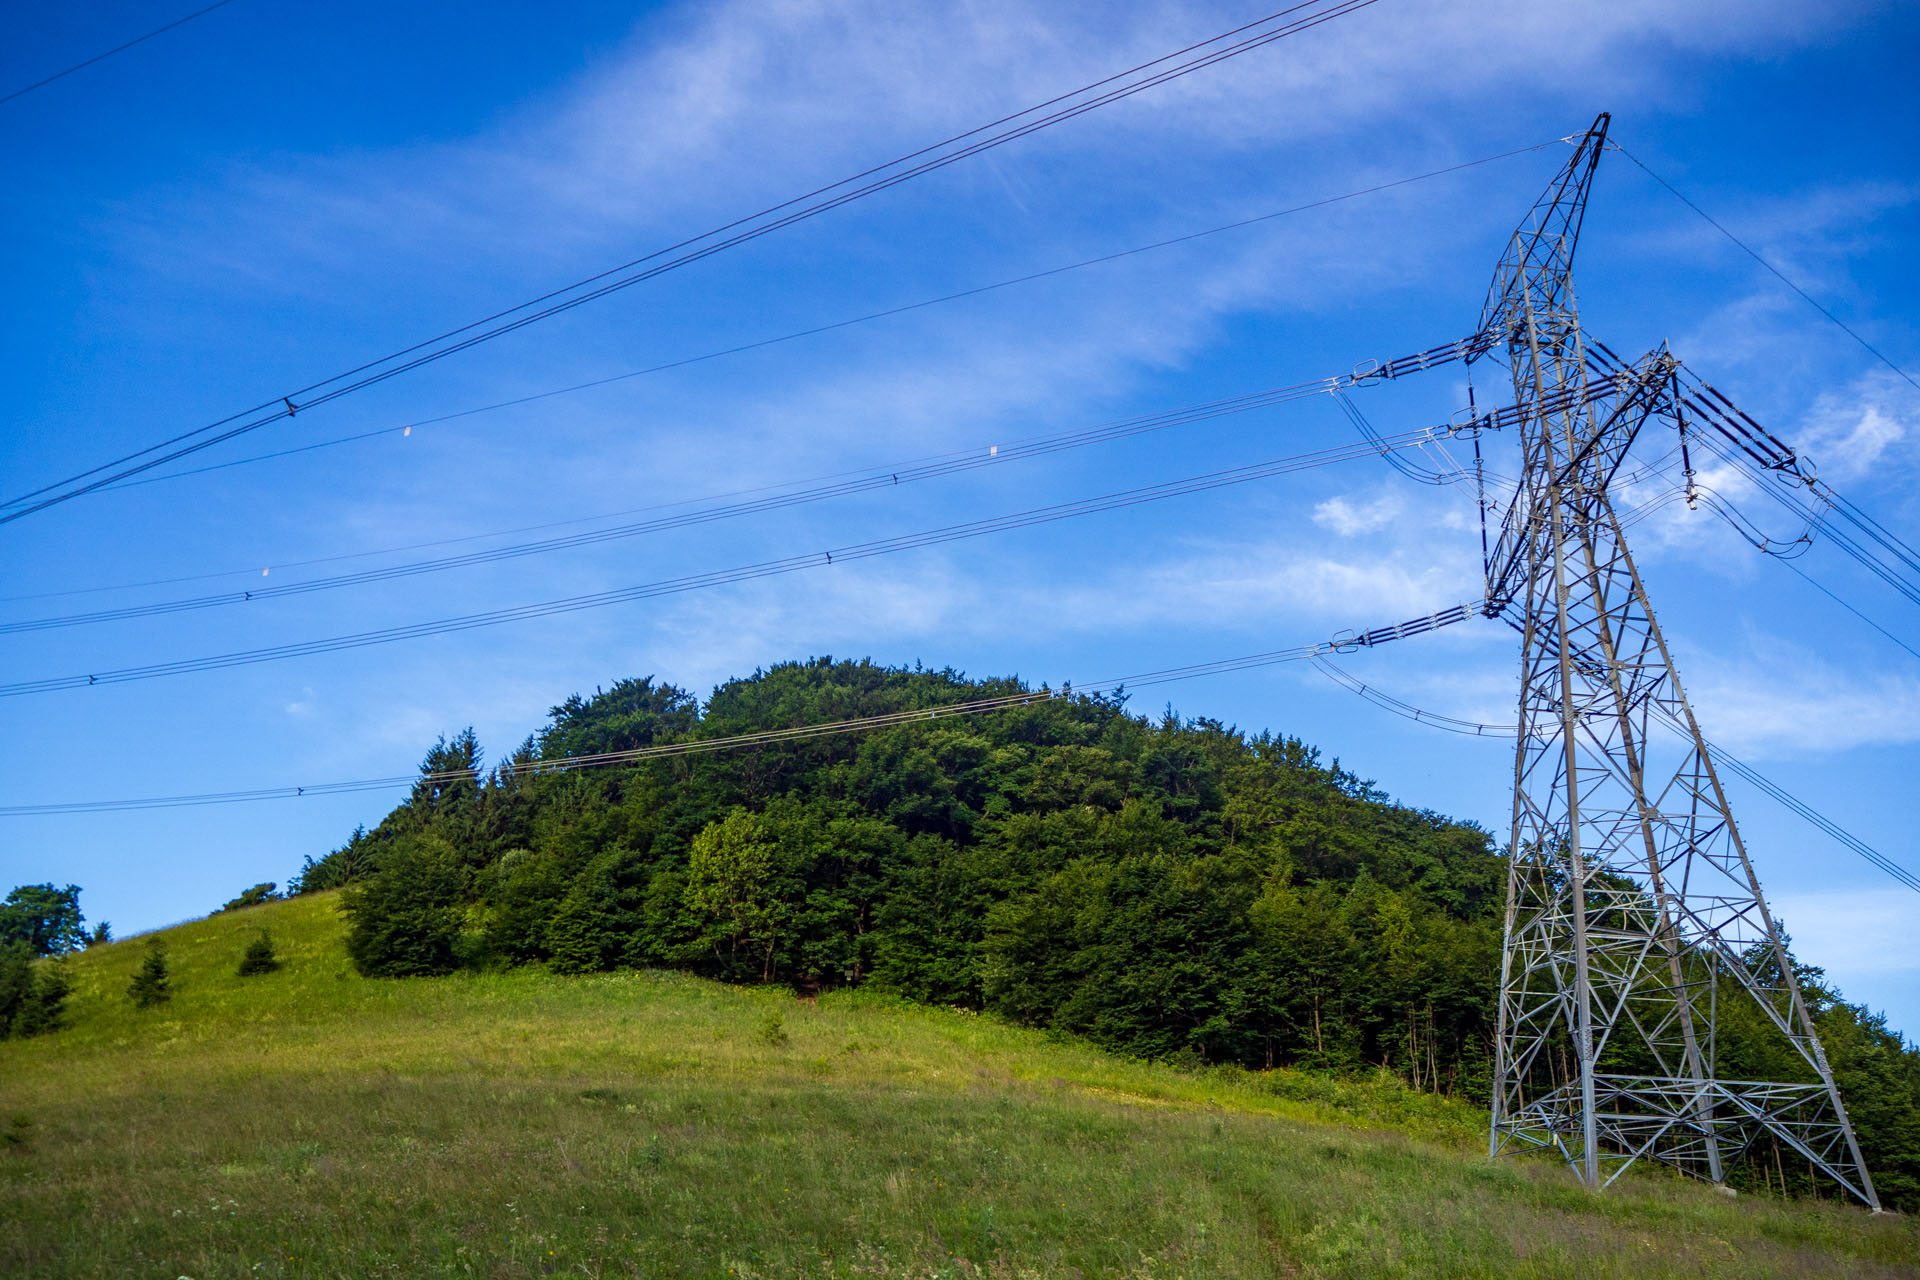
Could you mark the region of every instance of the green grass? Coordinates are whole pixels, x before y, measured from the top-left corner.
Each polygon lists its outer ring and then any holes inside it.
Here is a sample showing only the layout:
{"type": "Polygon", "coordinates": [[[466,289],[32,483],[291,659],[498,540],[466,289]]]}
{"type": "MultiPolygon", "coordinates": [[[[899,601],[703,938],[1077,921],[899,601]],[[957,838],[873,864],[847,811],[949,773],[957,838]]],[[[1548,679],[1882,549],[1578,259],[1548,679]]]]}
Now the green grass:
{"type": "Polygon", "coordinates": [[[1292,1073],[1176,1072],[968,1015],[851,992],[815,1002],[650,972],[566,979],[535,971],[396,982],[360,980],[347,965],[335,901],[319,896],[212,918],[168,931],[176,994],[169,1005],[137,1013],[123,995],[144,943],[125,941],[76,957],[70,1027],[49,1038],[0,1044],[0,1276],[300,1276],[1125,1277],[1791,1277],[1920,1275],[1920,1234],[1913,1221],[1839,1206],[1728,1199],[1696,1185],[1648,1175],[1595,1198],[1550,1163],[1487,1162],[1477,1112],[1377,1081],[1337,1084],[1292,1073]],[[271,926],[285,968],[265,977],[233,976],[258,926],[271,926]]]}

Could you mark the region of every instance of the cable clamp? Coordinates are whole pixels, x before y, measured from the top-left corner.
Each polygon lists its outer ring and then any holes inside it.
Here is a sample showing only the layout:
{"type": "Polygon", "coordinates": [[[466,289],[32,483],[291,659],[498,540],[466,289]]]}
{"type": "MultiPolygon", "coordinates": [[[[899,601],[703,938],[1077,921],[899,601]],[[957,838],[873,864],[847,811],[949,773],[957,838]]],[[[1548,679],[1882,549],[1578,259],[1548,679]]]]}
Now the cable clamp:
{"type": "Polygon", "coordinates": [[[1443,429],[1447,438],[1477,439],[1481,431],[1497,429],[1492,414],[1482,414],[1476,407],[1470,406],[1456,411],[1443,429]]]}
{"type": "Polygon", "coordinates": [[[299,410],[294,404],[289,397],[283,397],[283,403],[286,405],[289,417],[295,416],[299,410]]]}

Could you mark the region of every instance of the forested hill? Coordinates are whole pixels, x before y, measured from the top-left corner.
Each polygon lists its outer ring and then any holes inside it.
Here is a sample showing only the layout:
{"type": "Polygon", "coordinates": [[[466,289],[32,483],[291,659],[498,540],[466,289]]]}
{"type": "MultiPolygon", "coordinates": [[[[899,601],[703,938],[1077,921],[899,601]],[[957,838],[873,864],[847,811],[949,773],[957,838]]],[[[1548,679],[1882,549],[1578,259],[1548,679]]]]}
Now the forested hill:
{"type": "MultiPolygon", "coordinates": [[[[1385,1067],[1417,1086],[1484,1099],[1497,979],[1504,862],[1484,829],[1399,805],[1296,738],[1245,734],[1215,721],[1135,717],[1118,697],[1051,698],[981,716],[921,719],[887,729],[570,771],[533,766],[624,749],[922,709],[1023,691],[1017,682],[821,659],[780,665],[718,687],[703,707],[689,693],[642,678],[554,707],[549,724],[488,770],[470,730],[432,748],[412,794],[376,827],[305,868],[296,887],[307,892],[352,883],[350,949],[363,972],[401,976],[539,961],[566,973],[642,965],[807,989],[871,983],[923,1001],[985,1009],[1142,1056],[1254,1066],[1385,1067]]],[[[1845,1005],[1807,972],[1825,1038],[1886,1198],[1909,1203],[1920,1195],[1920,1057],[1863,1010],[1845,1005]]],[[[1721,1070],[1788,1071],[1746,1047],[1738,1020],[1727,1020],[1721,1070]]]]}
{"type": "Polygon", "coordinates": [[[422,772],[467,771],[454,785],[421,786],[377,827],[306,870],[300,884],[315,890],[374,872],[473,903],[464,924],[396,955],[365,955],[372,967],[413,973],[493,960],[546,960],[565,970],[649,964],[808,987],[876,982],[922,1000],[993,1008],[1150,1056],[1190,1053],[1211,1060],[1386,1063],[1452,1079],[1481,1067],[1497,956],[1501,865],[1484,830],[1395,806],[1296,739],[1245,736],[1212,721],[1140,720],[1114,698],[1053,699],[988,715],[588,771],[536,774],[528,765],[690,737],[714,737],[916,709],[1019,691],[1015,683],[822,660],[784,665],[720,686],[702,709],[684,691],[636,679],[554,708],[550,724],[486,774],[470,733],[434,747],[422,772]]]}

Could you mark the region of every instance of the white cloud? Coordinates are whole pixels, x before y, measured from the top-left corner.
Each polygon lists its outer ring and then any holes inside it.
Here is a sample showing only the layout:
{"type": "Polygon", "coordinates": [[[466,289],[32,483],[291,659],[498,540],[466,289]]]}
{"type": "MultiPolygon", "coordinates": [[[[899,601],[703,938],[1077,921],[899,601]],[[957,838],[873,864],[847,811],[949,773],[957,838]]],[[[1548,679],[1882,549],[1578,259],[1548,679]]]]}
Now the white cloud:
{"type": "MultiPolygon", "coordinates": [[[[1389,548],[1367,555],[1340,553],[1297,540],[1254,535],[1194,541],[1176,552],[1143,562],[1121,556],[1095,570],[1064,578],[1023,552],[986,540],[957,553],[921,552],[898,559],[816,568],[763,583],[665,601],[629,663],[696,688],[742,673],[769,659],[833,651],[839,656],[910,652],[924,644],[929,660],[941,661],[963,638],[1021,649],[1063,637],[1190,633],[1196,624],[1212,633],[1261,633],[1279,644],[1317,640],[1339,628],[1365,629],[1418,616],[1474,596],[1478,564],[1423,544],[1417,557],[1389,548]]],[[[1117,672],[1073,671],[1075,679],[1105,678],[1117,672]]],[[[1224,649],[1200,657],[1227,657],[1236,651],[1224,649]]],[[[1419,529],[1408,529],[1407,539],[1417,545],[1419,529]]]]}
{"type": "Polygon", "coordinates": [[[1771,898],[1770,907],[1788,928],[1796,955],[1847,978],[1911,974],[1920,971],[1920,933],[1913,930],[1911,901],[1903,891],[1877,889],[1788,893],[1771,898]]]}
{"type": "MultiPolygon", "coordinates": [[[[370,154],[276,157],[269,167],[233,169],[208,188],[144,202],[150,265],[198,276],[213,263],[256,282],[296,287],[301,263],[346,272],[364,264],[370,243],[414,252],[433,270],[451,257],[563,255],[585,243],[648,250],[643,228],[685,231],[713,215],[735,216],[1175,49],[1244,18],[1227,6],[1162,3],[1119,8],[982,2],[964,7],[905,8],[876,1],[791,0],[773,5],[737,1],[676,9],[638,26],[632,39],[556,101],[546,99],[476,136],[370,154]]],[[[1559,89],[1577,80],[1583,100],[1612,88],[1661,92],[1659,47],[1745,51],[1794,43],[1845,18],[1791,4],[1710,0],[1679,7],[1648,0],[1592,6],[1542,5],[1514,0],[1467,9],[1438,0],[1366,10],[1127,100],[953,173],[1026,203],[1022,173],[1064,147],[1137,171],[1149,150],[1163,159],[1309,139],[1407,110],[1410,100],[1559,89]]]]}
{"type": "MultiPolygon", "coordinates": [[[[204,281],[230,269],[259,285],[326,297],[350,271],[349,304],[359,307],[369,262],[388,261],[397,291],[510,267],[546,284],[579,261],[610,261],[887,155],[1232,25],[1221,7],[1159,4],[1116,11],[985,3],[954,11],[796,0],[773,5],[688,6],[639,27],[631,43],[566,92],[476,136],[370,155],[295,158],[151,203],[140,245],[152,269],[204,281]]],[[[474,450],[462,465],[495,470],[477,490],[529,485],[528,465],[569,475],[587,509],[613,509],[637,476],[655,487],[713,466],[713,440],[739,448],[753,479],[774,475],[805,452],[987,430],[1095,409],[1204,348],[1227,317],[1288,306],[1306,307],[1419,277],[1443,246],[1380,233],[1384,211],[1355,208],[1316,228],[1310,252],[1282,238],[1213,243],[1204,263],[1130,263],[1126,277],[1082,281],[1072,324],[1044,313],[926,318],[933,340],[874,360],[844,358],[769,391],[748,384],[697,407],[697,423],[655,412],[642,426],[567,406],[578,435],[594,437],[589,466],[572,451],[474,450]]],[[[1263,196],[1271,181],[1232,163],[1251,147],[1283,145],[1404,108],[1409,92],[1467,94],[1544,74],[1540,52],[1551,49],[1556,83],[1573,64],[1602,79],[1651,75],[1620,50],[1663,45],[1749,49],[1795,39],[1818,26],[1792,5],[1626,3],[1580,13],[1511,1],[1471,14],[1433,0],[1387,20],[1371,9],[952,171],[951,181],[987,183],[1018,206],[1068,164],[1122,173],[1129,216],[1154,226],[1164,183],[1138,184],[1139,173],[1202,162],[1237,175],[1243,187],[1180,193],[1189,219],[1196,200],[1263,196]]],[[[1352,535],[1377,526],[1386,508],[1336,499],[1314,518],[1352,535]]],[[[474,379],[514,378],[509,394],[568,378],[530,371],[518,353],[474,379]]],[[[386,525],[405,513],[399,480],[368,495],[386,525]]],[[[441,520],[439,473],[420,500],[441,520]]],[[[335,527],[374,522],[350,507],[335,527]]],[[[581,353],[546,354],[549,369],[581,353]]],[[[1370,152],[1384,176],[1396,161],[1370,152]]]]}
{"type": "Polygon", "coordinates": [[[1315,538],[1280,497],[1256,494],[1247,500],[1250,519],[1244,529],[1218,536],[1188,538],[1175,550],[1152,559],[1127,563],[1065,585],[1022,583],[1032,604],[1016,612],[1061,632],[1189,625],[1201,618],[1209,628],[1258,632],[1279,643],[1315,641],[1336,628],[1364,629],[1390,624],[1475,598],[1480,591],[1477,552],[1466,539],[1446,530],[1450,495],[1416,491],[1392,481],[1374,497],[1321,518],[1329,503],[1315,507],[1314,523],[1331,530],[1332,538],[1315,538]],[[1362,549],[1348,544],[1347,519],[1390,534],[1362,549]],[[1288,533],[1267,532],[1277,525],[1288,533]]]}
{"type": "Polygon", "coordinates": [[[1869,675],[1837,668],[1802,650],[1775,644],[1766,646],[1754,661],[1732,662],[1707,654],[1689,663],[1687,682],[1689,696],[1709,738],[1737,754],[1786,758],[1815,752],[1836,752],[1867,746],[1920,742],[1920,681],[1892,674],[1869,675]]]}
{"type": "Polygon", "coordinates": [[[1345,496],[1335,496],[1316,505],[1313,517],[1314,523],[1345,538],[1378,530],[1392,523],[1403,511],[1404,505],[1397,493],[1387,491],[1369,501],[1357,502],[1345,496]]]}
{"type": "MultiPolygon", "coordinates": [[[[1776,434],[1798,447],[1809,442],[1801,432],[1822,427],[1821,419],[1844,411],[1854,397],[1897,395],[1886,372],[1848,336],[1716,230],[1674,204],[1668,229],[1642,232],[1640,248],[1671,256],[1674,271],[1694,280],[1713,268],[1730,271],[1719,290],[1728,300],[1697,313],[1673,347],[1676,355],[1710,380],[1720,384],[1776,434]],[[1828,382],[1835,359],[1869,366],[1870,372],[1845,392],[1823,392],[1809,411],[1807,389],[1828,382]]],[[[1854,183],[1811,188],[1713,212],[1772,266],[1877,343],[1885,344],[1894,331],[1873,320],[1872,275],[1861,275],[1858,265],[1901,237],[1899,214],[1920,199],[1920,184],[1854,183]]]]}
{"type": "Polygon", "coordinates": [[[1798,434],[1797,443],[1827,478],[1849,480],[1883,472],[1888,464],[1907,471],[1912,465],[1910,451],[1902,450],[1889,459],[1887,455],[1892,446],[1914,439],[1920,423],[1920,395],[1889,371],[1874,371],[1859,378],[1848,390],[1825,392],[1815,402],[1798,434]]]}
{"type": "MultiPolygon", "coordinates": [[[[879,158],[891,148],[917,146],[1164,54],[1245,19],[1226,5],[1157,3],[1116,8],[1000,3],[917,10],[870,1],[793,0],[773,5],[737,2],[686,8],[640,29],[628,50],[597,70],[554,116],[517,122],[480,149],[486,173],[502,186],[533,191],[597,219],[652,218],[690,195],[769,196],[769,181],[826,179],[879,158]]],[[[1507,93],[1520,83],[1659,86],[1654,60],[1630,55],[1657,46],[1744,51],[1793,41],[1825,25],[1797,6],[1721,0],[1677,7],[1650,0],[1601,6],[1544,6],[1513,0],[1471,9],[1428,0],[1353,15],[1140,96],[1069,129],[1096,128],[1122,137],[1126,146],[1199,138],[1230,146],[1282,136],[1309,136],[1402,108],[1411,92],[1469,96],[1494,83],[1507,93]]],[[[982,166],[982,179],[1002,188],[1018,184],[1008,164],[982,166]]]]}
{"type": "Polygon", "coordinates": [[[845,568],[824,567],[738,590],[684,598],[659,616],[641,647],[649,655],[644,668],[700,695],[719,682],[744,675],[767,662],[831,653],[841,659],[883,655],[885,648],[915,643],[965,630],[974,632],[1018,625],[1004,609],[982,597],[978,584],[957,573],[946,558],[936,553],[892,565],[863,560],[845,568]],[[847,637],[859,637],[852,652],[847,637]]]}

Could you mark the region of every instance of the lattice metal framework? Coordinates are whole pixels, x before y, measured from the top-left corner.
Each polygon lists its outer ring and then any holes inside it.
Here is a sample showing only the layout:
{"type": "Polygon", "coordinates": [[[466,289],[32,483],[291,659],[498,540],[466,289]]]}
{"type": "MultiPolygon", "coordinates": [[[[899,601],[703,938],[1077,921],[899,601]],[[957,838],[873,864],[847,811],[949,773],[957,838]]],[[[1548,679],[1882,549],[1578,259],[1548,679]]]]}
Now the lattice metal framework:
{"type": "Polygon", "coordinates": [[[1590,358],[1575,303],[1570,267],[1609,119],[1603,114],[1512,239],[1495,275],[1480,331],[1493,357],[1509,364],[1519,415],[1523,481],[1487,561],[1488,609],[1521,632],[1521,682],[1504,952],[1497,1029],[1490,1151],[1552,1146],[1590,1188],[1605,1187],[1638,1160],[1652,1159],[1715,1182],[1758,1142],[1773,1138],[1872,1207],[1878,1202],[1801,992],[1609,498],[1609,483],[1639,431],[1650,422],[1685,429],[1686,404],[1664,346],[1626,368],[1590,358]],[[1741,1080],[1742,1065],[1721,1060],[1718,1026],[1736,1016],[1776,1037],[1773,1071],[1792,1080],[1741,1080]]]}

